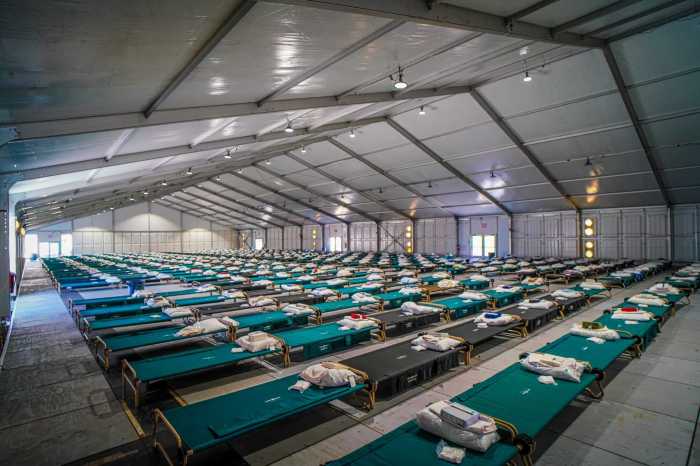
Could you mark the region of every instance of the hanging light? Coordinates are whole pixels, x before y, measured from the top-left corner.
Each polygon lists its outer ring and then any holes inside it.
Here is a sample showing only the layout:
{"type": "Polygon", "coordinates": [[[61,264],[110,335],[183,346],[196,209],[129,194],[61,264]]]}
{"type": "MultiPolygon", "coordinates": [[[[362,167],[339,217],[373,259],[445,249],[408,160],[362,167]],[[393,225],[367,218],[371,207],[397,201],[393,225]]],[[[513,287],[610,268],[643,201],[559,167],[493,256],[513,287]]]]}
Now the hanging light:
{"type": "Polygon", "coordinates": [[[131,197],[130,195],[129,200],[129,201],[134,202],[135,200],[132,195],[131,197]]]}
{"type": "Polygon", "coordinates": [[[288,123],[284,130],[286,133],[290,134],[294,132],[294,128],[292,127],[291,122],[288,121],[288,123]]]}
{"type": "Polygon", "coordinates": [[[355,138],[356,136],[354,129],[352,129],[349,135],[350,138],[355,138]]]}
{"type": "Polygon", "coordinates": [[[301,149],[301,153],[306,153],[307,151],[305,146],[302,146],[301,149]]]}
{"type": "Polygon", "coordinates": [[[237,170],[236,168],[236,173],[238,174],[242,174],[243,171],[242,168],[238,168],[237,170]]]}
{"type": "Polygon", "coordinates": [[[419,112],[417,113],[421,116],[423,116],[427,113],[424,107],[425,106],[420,106],[419,112]]]}
{"type": "Polygon", "coordinates": [[[215,178],[215,180],[219,182],[221,181],[221,178],[218,174],[215,178]]]}
{"type": "Polygon", "coordinates": [[[400,89],[405,89],[408,85],[403,79],[403,72],[399,66],[398,71],[398,78],[394,83],[394,87],[397,89],[402,90],[400,89]]]}
{"type": "Polygon", "coordinates": [[[592,166],[592,162],[590,158],[591,157],[587,157],[586,159],[585,166],[592,166]]]}
{"type": "Polygon", "coordinates": [[[186,172],[186,175],[190,176],[194,174],[193,173],[192,168],[188,168],[186,172]]]}
{"type": "Polygon", "coordinates": [[[428,188],[432,188],[432,184],[430,180],[428,183],[428,187],[427,185],[428,188]]]}
{"type": "Polygon", "coordinates": [[[224,156],[225,159],[230,159],[232,158],[231,151],[229,148],[224,156]]]}
{"type": "Polygon", "coordinates": [[[146,190],[144,192],[143,190],[143,195],[146,196],[150,193],[146,190]]]}
{"type": "Polygon", "coordinates": [[[495,178],[496,176],[493,170],[490,171],[490,176],[491,178],[495,178]]]}
{"type": "Polygon", "coordinates": [[[528,83],[532,81],[532,77],[530,76],[528,71],[525,71],[524,77],[523,78],[523,82],[524,82],[528,83]]]}
{"type": "Polygon", "coordinates": [[[269,159],[268,158],[265,162],[266,165],[270,165],[271,164],[271,160],[269,159]]]}
{"type": "Polygon", "coordinates": [[[383,190],[381,186],[378,191],[379,194],[383,194],[383,190]]]}
{"type": "Polygon", "coordinates": [[[167,181],[163,180],[161,183],[162,186],[166,186],[168,185],[167,181]]]}

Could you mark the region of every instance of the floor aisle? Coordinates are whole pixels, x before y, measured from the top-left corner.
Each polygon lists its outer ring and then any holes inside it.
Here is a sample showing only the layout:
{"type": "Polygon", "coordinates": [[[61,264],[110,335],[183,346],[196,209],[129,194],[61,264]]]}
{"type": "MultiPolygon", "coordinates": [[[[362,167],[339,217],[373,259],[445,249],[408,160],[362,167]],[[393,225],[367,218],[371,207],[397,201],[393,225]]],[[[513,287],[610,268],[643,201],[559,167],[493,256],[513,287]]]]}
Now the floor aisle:
{"type": "Polygon", "coordinates": [[[23,287],[17,302],[15,318],[0,379],[0,464],[16,466],[38,466],[63,464],[135,440],[136,434],[112,392],[95,360],[71,319],[56,291],[46,285],[36,287],[46,276],[38,263],[27,262],[26,276],[28,288],[23,287]]]}

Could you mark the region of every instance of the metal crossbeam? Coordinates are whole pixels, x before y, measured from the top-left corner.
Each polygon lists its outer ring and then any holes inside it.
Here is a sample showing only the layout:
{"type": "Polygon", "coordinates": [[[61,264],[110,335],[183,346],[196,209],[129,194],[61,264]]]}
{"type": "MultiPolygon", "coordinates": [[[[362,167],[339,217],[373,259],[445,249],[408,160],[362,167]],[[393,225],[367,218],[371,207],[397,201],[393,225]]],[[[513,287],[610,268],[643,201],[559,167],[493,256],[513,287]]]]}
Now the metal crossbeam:
{"type": "Polygon", "coordinates": [[[192,192],[191,191],[183,190],[182,193],[208,203],[212,204],[218,208],[226,209],[226,212],[220,212],[229,216],[231,212],[253,219],[258,222],[264,222],[268,224],[272,225],[283,229],[284,225],[267,220],[257,216],[256,214],[252,214],[244,210],[222,204],[216,202],[208,198],[192,192]]]}
{"type": "Polygon", "coordinates": [[[620,0],[616,2],[595,10],[589,13],[557,26],[552,29],[552,32],[555,37],[559,34],[578,26],[593,21],[639,2],[641,0],[620,0]]]}
{"type": "Polygon", "coordinates": [[[194,70],[211,52],[219,43],[243,18],[253,7],[257,2],[254,0],[243,0],[209,38],[205,42],[195,54],[188,62],[175,76],[149,105],[144,112],[145,118],[149,118],[167,98],[194,70]]]}
{"type": "Polygon", "coordinates": [[[624,25],[676,5],[678,4],[687,2],[687,0],[673,0],[666,2],[644,10],[635,14],[607,24],[596,29],[588,32],[588,35],[594,36],[606,31],[617,28],[624,25]]]}
{"type": "Polygon", "coordinates": [[[440,204],[422,194],[421,192],[409,185],[401,181],[400,179],[386,171],[377,165],[358,154],[348,147],[333,138],[329,138],[328,141],[339,149],[347,154],[354,159],[362,163],[379,174],[383,176],[396,185],[406,190],[414,195],[418,198],[434,207],[441,209],[449,215],[451,215],[448,211],[444,210],[440,204]]]}
{"type": "Polygon", "coordinates": [[[451,164],[445,160],[407,130],[400,125],[391,118],[387,118],[386,121],[391,127],[421,150],[427,155],[456,177],[476,191],[485,198],[509,216],[513,214],[503,204],[457,169],[451,164]]]}
{"type": "Polygon", "coordinates": [[[260,105],[281,95],[338,62],[404,24],[406,22],[399,20],[394,20],[375,31],[352,44],[316,66],[290,79],[281,86],[259,101],[260,105]]]}
{"type": "MultiPolygon", "coordinates": [[[[304,185],[291,180],[287,178],[283,178],[285,182],[296,188],[307,192],[318,198],[320,198],[344,208],[349,211],[361,216],[369,220],[376,221],[380,221],[377,217],[356,208],[351,205],[343,203],[329,196],[327,196],[304,185]]],[[[282,176],[264,167],[262,167],[258,164],[253,164],[257,169],[269,175],[278,179],[282,178],[282,176]]],[[[345,220],[343,223],[347,223],[345,220]]]]}
{"type": "Polygon", "coordinates": [[[425,0],[273,0],[277,3],[290,4],[321,9],[346,12],[363,15],[394,19],[442,27],[462,29],[531,40],[572,45],[579,47],[602,47],[605,43],[600,39],[568,33],[562,33],[553,38],[549,28],[504,17],[493,14],[443,3],[429,7],[425,0]]]}
{"type": "Polygon", "coordinates": [[[631,36],[643,33],[650,30],[700,12],[700,4],[694,3],[692,6],[680,12],[667,17],[652,21],[616,35],[607,38],[607,43],[610,43],[622,40],[631,36]]]}
{"type": "MultiPolygon", "coordinates": [[[[303,215],[293,211],[285,207],[273,202],[266,200],[262,200],[251,194],[238,188],[231,186],[223,182],[210,179],[209,182],[238,194],[254,200],[257,202],[263,202],[271,206],[276,209],[286,213],[290,215],[298,217],[302,219],[307,219],[316,224],[322,225],[314,219],[303,215]]],[[[304,225],[298,224],[294,224],[298,226],[302,226],[304,225]]]]}
{"type": "Polygon", "coordinates": [[[530,162],[550,184],[575,210],[579,210],[579,208],[570,195],[566,193],[560,184],[551,174],[547,168],[543,165],[504,119],[478,91],[473,90],[471,96],[476,102],[507,136],[511,141],[525,156],[530,162]]]}
{"type": "Polygon", "coordinates": [[[560,0],[542,0],[534,4],[508,16],[508,20],[517,20],[527,16],[548,6],[560,0]]]}
{"type": "Polygon", "coordinates": [[[256,102],[251,102],[198,107],[189,107],[154,111],[147,120],[141,112],[107,115],[69,118],[58,120],[32,121],[3,123],[2,127],[15,128],[17,135],[9,144],[20,140],[125,129],[206,120],[311,109],[337,107],[362,104],[402,101],[408,99],[419,99],[453,95],[469,92],[468,86],[456,86],[439,89],[430,88],[413,90],[399,95],[394,92],[381,92],[340,96],[311,97],[271,100],[261,105],[256,102]]]}
{"type": "Polygon", "coordinates": [[[602,50],[616,85],[633,126],[642,147],[643,152],[653,173],[656,182],[666,205],[670,207],[671,203],[657,164],[653,157],[650,148],[651,147],[645,133],[622,75],[614,55],[609,45],[606,45],[602,50]]]}
{"type": "Polygon", "coordinates": [[[306,208],[317,212],[342,223],[350,223],[345,220],[328,211],[296,198],[278,190],[263,185],[258,181],[254,180],[244,175],[236,173],[230,175],[236,176],[251,184],[252,184],[292,202],[299,204],[306,208]]]}
{"type": "Polygon", "coordinates": [[[315,172],[329,179],[335,183],[358,194],[359,195],[404,218],[409,219],[413,216],[406,213],[387,204],[383,201],[377,198],[367,191],[362,191],[354,187],[343,180],[322,169],[315,166],[289,152],[287,156],[298,163],[315,172]]]}
{"type": "MultiPolygon", "coordinates": [[[[237,200],[220,192],[217,192],[209,189],[202,186],[197,185],[196,188],[206,193],[220,198],[226,201],[241,205],[243,207],[257,211],[259,210],[257,206],[254,206],[243,201],[237,200]]],[[[270,212],[264,212],[264,214],[270,217],[295,226],[302,226],[301,224],[293,222],[286,218],[275,214],[270,212]]]]}

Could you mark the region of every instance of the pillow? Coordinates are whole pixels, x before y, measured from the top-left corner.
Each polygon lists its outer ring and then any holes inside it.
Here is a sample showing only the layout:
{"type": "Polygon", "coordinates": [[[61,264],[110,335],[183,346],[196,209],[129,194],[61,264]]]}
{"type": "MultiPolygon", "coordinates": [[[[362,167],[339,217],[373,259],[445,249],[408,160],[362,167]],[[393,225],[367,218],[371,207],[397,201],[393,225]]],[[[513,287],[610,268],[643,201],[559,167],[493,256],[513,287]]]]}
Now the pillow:
{"type": "Polygon", "coordinates": [[[412,346],[419,346],[430,350],[442,352],[455,348],[463,343],[455,338],[451,338],[447,333],[427,333],[429,334],[422,335],[410,341],[412,346]]]}
{"type": "Polygon", "coordinates": [[[530,371],[539,374],[573,382],[579,383],[581,376],[586,369],[590,369],[590,363],[580,362],[573,358],[562,357],[545,353],[538,353],[534,352],[529,354],[520,361],[521,366],[530,371]]]}
{"type": "Polygon", "coordinates": [[[253,332],[237,339],[235,343],[249,352],[257,352],[267,350],[272,350],[278,348],[280,344],[279,340],[264,332],[253,332]]]}
{"type": "Polygon", "coordinates": [[[172,318],[190,317],[194,315],[191,309],[187,307],[177,307],[173,308],[165,308],[161,311],[172,318]]]}
{"type": "Polygon", "coordinates": [[[438,437],[468,449],[484,453],[495,443],[500,439],[495,422],[494,420],[483,415],[480,415],[479,421],[465,429],[461,428],[443,420],[441,413],[444,408],[448,407],[450,403],[446,401],[438,401],[419,411],[416,415],[416,422],[420,428],[438,437]]]}
{"type": "Polygon", "coordinates": [[[412,301],[407,301],[402,304],[400,309],[402,314],[407,315],[411,315],[430,314],[441,311],[436,307],[432,306],[420,305],[412,301]]]}
{"type": "Polygon", "coordinates": [[[352,371],[339,364],[327,362],[312,365],[303,370],[300,374],[300,378],[319,387],[339,387],[348,385],[352,386],[363,383],[363,379],[352,371]]]}
{"type": "Polygon", "coordinates": [[[337,322],[341,327],[347,327],[348,329],[352,329],[357,330],[370,327],[377,327],[377,324],[374,320],[365,318],[354,318],[347,316],[337,322]]]}

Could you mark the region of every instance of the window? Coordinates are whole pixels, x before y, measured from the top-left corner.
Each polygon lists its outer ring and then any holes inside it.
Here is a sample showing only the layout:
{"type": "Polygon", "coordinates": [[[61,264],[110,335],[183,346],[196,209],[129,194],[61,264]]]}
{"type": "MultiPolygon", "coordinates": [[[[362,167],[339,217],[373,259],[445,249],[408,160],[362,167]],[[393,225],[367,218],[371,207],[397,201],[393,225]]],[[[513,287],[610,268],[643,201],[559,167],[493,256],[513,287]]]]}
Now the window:
{"type": "Polygon", "coordinates": [[[263,249],[264,245],[264,240],[261,238],[256,238],[255,241],[255,250],[259,250],[263,249]]]}
{"type": "Polygon", "coordinates": [[[342,238],[339,236],[333,236],[335,237],[330,237],[330,251],[333,252],[338,252],[342,251],[342,238]]]}
{"type": "Polygon", "coordinates": [[[61,234],[61,243],[60,250],[62,256],[69,256],[73,255],[72,234],[68,233],[69,234],[61,234]]]}
{"type": "Polygon", "coordinates": [[[496,235],[473,235],[471,238],[471,255],[475,257],[485,257],[491,254],[496,255],[496,235]]]}
{"type": "Polygon", "coordinates": [[[496,253],[496,236],[494,235],[485,235],[484,238],[484,255],[487,256],[491,255],[491,254],[495,255],[496,253]]]}
{"type": "Polygon", "coordinates": [[[27,234],[24,239],[24,248],[23,257],[27,259],[31,258],[35,254],[39,255],[38,234],[27,234]]]}

